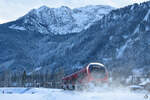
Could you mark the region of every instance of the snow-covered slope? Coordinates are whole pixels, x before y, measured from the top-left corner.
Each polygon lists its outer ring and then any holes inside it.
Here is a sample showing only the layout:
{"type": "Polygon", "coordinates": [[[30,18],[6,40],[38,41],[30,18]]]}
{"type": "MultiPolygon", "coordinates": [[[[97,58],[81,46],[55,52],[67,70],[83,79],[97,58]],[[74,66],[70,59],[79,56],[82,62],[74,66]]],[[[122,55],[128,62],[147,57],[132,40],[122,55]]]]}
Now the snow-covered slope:
{"type": "Polygon", "coordinates": [[[45,6],[43,6],[38,9],[34,9],[32,10],[27,14],[18,20],[21,20],[21,23],[18,25],[20,26],[13,24],[8,27],[12,29],[25,30],[34,31],[39,32],[45,34],[63,34],[79,32],[83,30],[88,28],[90,26],[95,22],[101,19],[104,15],[109,13],[113,8],[109,6],[106,6],[99,5],[95,6],[88,6],[80,8],[71,9],[65,6],[63,6],[59,8],[49,8],[45,6]]]}
{"type": "Polygon", "coordinates": [[[122,90],[108,91],[107,90],[102,92],[87,92],[71,91],[65,91],[57,89],[53,89],[39,88],[32,88],[27,91],[23,93],[21,92],[28,89],[24,88],[16,88],[18,89],[12,88],[0,88],[0,95],[1,100],[33,100],[144,100],[144,93],[132,93],[129,91],[122,90]],[[3,91],[5,92],[3,95],[1,91],[3,91]]]}

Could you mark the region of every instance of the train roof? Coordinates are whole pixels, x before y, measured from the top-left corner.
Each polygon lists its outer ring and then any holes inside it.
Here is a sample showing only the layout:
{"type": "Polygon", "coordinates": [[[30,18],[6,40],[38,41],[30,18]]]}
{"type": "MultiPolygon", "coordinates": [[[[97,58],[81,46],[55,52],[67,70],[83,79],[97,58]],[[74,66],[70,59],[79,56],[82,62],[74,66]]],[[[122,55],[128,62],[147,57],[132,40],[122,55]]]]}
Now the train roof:
{"type": "Polygon", "coordinates": [[[80,70],[66,76],[61,79],[63,80],[67,79],[77,76],[78,73],[86,71],[87,66],[92,65],[99,65],[103,67],[104,67],[104,65],[100,63],[96,62],[91,62],[93,63],[90,63],[85,67],[81,69],[80,70]]]}
{"type": "Polygon", "coordinates": [[[63,80],[77,76],[77,74],[82,72],[86,71],[86,67],[85,67],[80,70],[73,73],[62,78],[62,80],[63,80]]]}
{"type": "Polygon", "coordinates": [[[101,66],[105,66],[103,64],[95,62],[90,63],[88,64],[90,65],[94,64],[92,65],[96,64],[101,66]]]}

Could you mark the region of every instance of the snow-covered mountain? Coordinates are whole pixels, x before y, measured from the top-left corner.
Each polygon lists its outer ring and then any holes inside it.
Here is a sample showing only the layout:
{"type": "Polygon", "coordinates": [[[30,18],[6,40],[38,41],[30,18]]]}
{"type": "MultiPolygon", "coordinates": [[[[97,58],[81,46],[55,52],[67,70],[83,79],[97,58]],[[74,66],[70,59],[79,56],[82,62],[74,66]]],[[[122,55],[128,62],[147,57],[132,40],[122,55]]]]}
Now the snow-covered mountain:
{"type": "Polygon", "coordinates": [[[80,8],[71,9],[65,6],[63,6],[59,8],[49,8],[45,6],[43,6],[38,9],[34,9],[32,10],[27,14],[19,19],[21,22],[19,25],[13,24],[8,27],[12,29],[25,30],[34,31],[39,32],[43,34],[63,34],[80,32],[85,29],[86,29],[90,26],[95,22],[101,19],[104,15],[109,13],[113,8],[109,6],[106,6],[98,5],[96,6],[88,6],[80,8]]]}
{"type": "MultiPolygon", "coordinates": [[[[133,70],[139,70],[145,74],[150,73],[150,68],[149,70],[150,62],[150,28],[150,2],[146,2],[141,4],[136,4],[122,8],[116,9],[105,15],[100,19],[92,24],[85,30],[81,32],[76,32],[76,34],[66,34],[62,32],[62,33],[66,35],[50,35],[52,34],[56,34],[61,31],[61,27],[59,31],[55,32],[50,29],[51,31],[47,30],[49,25],[46,14],[42,13],[41,16],[46,16],[41,18],[36,15],[40,15],[40,10],[47,12],[52,8],[43,7],[32,11],[18,20],[8,23],[0,25],[0,69],[1,67],[0,73],[8,69],[10,70],[17,71],[27,70],[29,72],[35,72],[36,68],[40,68],[40,71],[43,72],[47,70],[54,72],[60,67],[64,69],[66,73],[73,71],[79,67],[81,68],[90,62],[94,62],[97,61],[105,64],[108,68],[114,78],[122,76],[127,77],[130,73],[131,75],[133,70]],[[45,35],[46,32],[50,32],[51,34],[45,35]],[[42,10],[46,8],[48,10],[42,10]]],[[[58,17],[61,21],[56,20],[52,21],[50,26],[52,25],[60,27],[60,25],[67,25],[68,21],[75,18],[70,17],[66,17],[62,20],[64,17],[58,17]]],[[[74,12],[79,13],[88,11],[95,13],[95,11],[90,10],[87,8],[79,8],[79,9],[73,9],[74,12]],[[81,9],[83,10],[80,12],[80,10],[81,9]]],[[[54,10],[62,9],[65,10],[70,8],[63,7],[54,10]]],[[[72,29],[70,30],[66,28],[67,32],[72,32],[72,29]]],[[[60,13],[68,13],[64,15],[66,16],[69,12],[64,12],[64,11],[60,13]]],[[[73,19],[70,21],[71,25],[69,24],[71,27],[73,19]]],[[[62,16],[65,14],[57,14],[62,16]]],[[[57,19],[53,16],[49,20],[52,18],[57,19]]],[[[93,22],[92,19],[89,23],[93,22]]],[[[56,27],[52,29],[58,29],[56,27]]],[[[72,11],[70,9],[70,14],[72,11]]],[[[125,79],[124,77],[120,79],[125,79]]],[[[81,24],[77,24],[82,26],[81,24]]],[[[56,14],[49,14],[54,15],[56,14]]],[[[89,25],[85,26],[84,28],[89,25]]],[[[88,15],[87,14],[82,15],[88,15]]]]}

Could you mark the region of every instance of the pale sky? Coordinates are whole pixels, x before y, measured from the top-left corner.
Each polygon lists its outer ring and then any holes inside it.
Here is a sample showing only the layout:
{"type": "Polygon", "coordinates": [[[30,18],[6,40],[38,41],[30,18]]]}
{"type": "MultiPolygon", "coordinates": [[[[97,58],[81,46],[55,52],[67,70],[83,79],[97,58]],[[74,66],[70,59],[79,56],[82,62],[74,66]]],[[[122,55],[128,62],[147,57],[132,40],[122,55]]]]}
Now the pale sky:
{"type": "Polygon", "coordinates": [[[35,8],[39,8],[41,6],[45,5],[52,8],[57,7],[63,6],[67,6],[71,8],[84,7],[82,6],[91,5],[108,5],[118,8],[133,4],[134,3],[140,3],[145,1],[149,1],[147,0],[0,0],[0,23],[3,23],[8,22],[14,20],[15,20],[20,17],[24,15],[32,9],[35,8]]]}

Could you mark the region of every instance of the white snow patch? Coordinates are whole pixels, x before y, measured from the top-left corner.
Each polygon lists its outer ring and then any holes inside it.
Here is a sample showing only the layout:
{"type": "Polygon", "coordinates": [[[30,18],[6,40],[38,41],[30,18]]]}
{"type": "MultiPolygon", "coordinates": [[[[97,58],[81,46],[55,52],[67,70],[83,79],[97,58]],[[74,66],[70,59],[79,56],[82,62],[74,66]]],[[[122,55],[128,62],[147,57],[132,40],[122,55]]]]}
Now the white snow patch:
{"type": "Polygon", "coordinates": [[[145,84],[150,83],[150,80],[148,79],[139,84],[140,85],[147,85],[145,84]]]}
{"type": "Polygon", "coordinates": [[[53,89],[37,88],[33,88],[29,89],[21,88],[16,91],[18,91],[16,94],[13,88],[0,88],[0,99],[3,100],[144,100],[144,93],[132,93],[129,91],[122,89],[117,90],[112,90],[108,89],[103,91],[88,91],[90,92],[82,91],[83,92],[75,91],[66,91],[59,89],[53,89]],[[3,91],[12,91],[12,93],[10,95],[9,93],[3,94],[3,91]],[[27,90],[26,92],[22,93],[22,91],[24,91],[27,90]],[[21,93],[18,92],[21,91],[21,93]]]}
{"type": "Polygon", "coordinates": [[[10,60],[5,62],[1,64],[0,63],[0,67],[4,67],[7,68],[11,66],[14,62],[16,60],[10,60]]]}
{"type": "Polygon", "coordinates": [[[142,76],[143,72],[143,69],[136,69],[132,70],[133,75],[137,77],[138,77],[142,76]]]}
{"type": "MultiPolygon", "coordinates": [[[[148,21],[149,15],[150,15],[150,11],[149,9],[146,15],[143,20],[144,21],[148,21]]],[[[139,32],[140,30],[139,31],[140,24],[138,24],[138,25],[135,29],[133,33],[133,35],[139,32]]],[[[150,30],[149,29],[149,25],[147,28],[146,26],[146,31],[150,30]]]]}
{"type": "Polygon", "coordinates": [[[132,80],[132,76],[129,76],[126,80],[126,82],[127,84],[131,82],[132,80]]]}
{"type": "Polygon", "coordinates": [[[132,85],[128,87],[131,88],[136,88],[143,89],[143,87],[138,85],[132,85]]]}
{"type": "Polygon", "coordinates": [[[148,21],[149,15],[150,15],[150,11],[149,9],[146,15],[143,20],[144,21],[148,21]]]}
{"type": "Polygon", "coordinates": [[[139,25],[140,27],[139,23],[138,25],[135,30],[134,29],[133,35],[139,32],[139,25]]]}
{"type": "Polygon", "coordinates": [[[150,26],[146,26],[145,30],[148,31],[150,30],[150,26]]]}
{"type": "Polygon", "coordinates": [[[130,10],[133,10],[134,9],[134,5],[132,6],[131,6],[130,10]]]}
{"type": "Polygon", "coordinates": [[[113,38],[113,36],[110,36],[109,38],[110,42],[113,38]]]}
{"type": "Polygon", "coordinates": [[[139,36],[138,38],[137,36],[134,41],[136,41],[140,40],[139,36]]]}
{"type": "Polygon", "coordinates": [[[113,15],[113,19],[117,19],[119,17],[117,15],[113,15]]]}
{"type": "Polygon", "coordinates": [[[77,64],[72,67],[72,69],[79,69],[83,68],[83,66],[77,63],[77,64]]]}
{"type": "Polygon", "coordinates": [[[38,67],[34,70],[36,71],[39,71],[42,67],[38,67]]]}
{"type": "Polygon", "coordinates": [[[1,94],[0,97],[1,100],[48,100],[46,99],[47,98],[43,99],[45,97],[43,97],[41,93],[41,95],[37,94],[21,94],[23,95],[17,94],[1,94]]]}
{"type": "Polygon", "coordinates": [[[103,58],[103,61],[107,62],[112,60],[112,58],[103,58]]]}
{"type": "Polygon", "coordinates": [[[35,68],[32,72],[28,72],[27,75],[30,75],[35,72],[39,71],[42,67],[39,67],[35,68]]]}
{"type": "Polygon", "coordinates": [[[15,25],[13,25],[9,26],[10,29],[14,29],[23,31],[26,30],[24,27],[19,26],[15,25]]]}
{"type": "Polygon", "coordinates": [[[118,49],[117,50],[117,57],[116,58],[118,59],[123,56],[123,54],[128,45],[129,42],[131,42],[131,39],[129,39],[125,44],[125,45],[118,49]]]}
{"type": "Polygon", "coordinates": [[[127,35],[123,35],[123,38],[126,39],[130,36],[127,35]]]}

